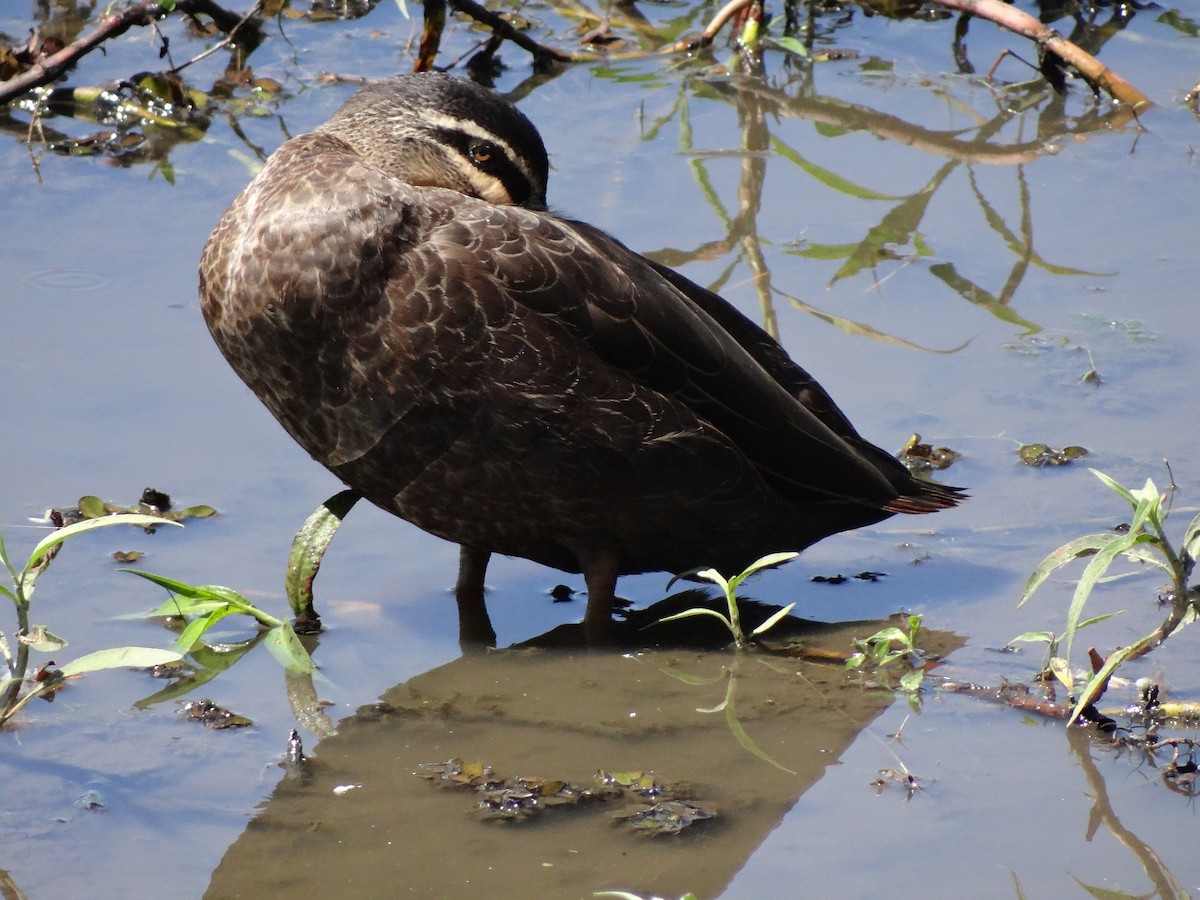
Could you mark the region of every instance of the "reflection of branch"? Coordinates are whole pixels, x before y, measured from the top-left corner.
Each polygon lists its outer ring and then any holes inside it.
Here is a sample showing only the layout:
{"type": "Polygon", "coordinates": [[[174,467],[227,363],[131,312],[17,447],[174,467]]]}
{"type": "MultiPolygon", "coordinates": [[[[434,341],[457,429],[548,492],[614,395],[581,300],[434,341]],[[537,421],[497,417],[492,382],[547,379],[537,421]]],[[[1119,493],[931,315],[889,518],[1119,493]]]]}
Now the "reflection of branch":
{"type": "Polygon", "coordinates": [[[885,333],[862,323],[826,312],[778,289],[772,289],[779,295],[786,298],[798,309],[830,324],[849,335],[860,335],[884,342],[924,352],[946,355],[958,352],[970,344],[972,338],[954,347],[943,349],[927,347],[899,337],[885,333]]]}
{"type": "Polygon", "coordinates": [[[223,39],[196,56],[170,70],[176,73],[204,59],[233,42],[239,30],[245,26],[260,13],[266,0],[256,0],[251,9],[238,19],[235,14],[233,22],[228,21],[224,16],[219,16],[218,12],[230,15],[213,3],[195,3],[192,8],[185,9],[182,2],[175,7],[189,13],[203,11],[213,18],[214,24],[226,34],[223,39]]]}
{"type": "Polygon", "coordinates": [[[142,27],[153,24],[167,13],[157,0],[142,0],[102,19],[98,27],[55,53],[32,66],[27,71],[0,84],[0,104],[6,103],[31,89],[53,81],[81,57],[93,50],[109,38],[117,36],[135,26],[142,27]]]}
{"type": "Polygon", "coordinates": [[[1092,757],[1092,742],[1089,730],[1080,728],[1067,728],[1069,743],[1079,762],[1094,800],[1088,826],[1087,840],[1091,841],[1098,827],[1103,824],[1113,836],[1138,859],[1160,898],[1188,897],[1187,891],[1167,868],[1152,848],[1121,823],[1109,799],[1105,780],[1092,757]]]}
{"type": "Polygon", "coordinates": [[[550,59],[559,62],[572,62],[574,58],[556,49],[542,45],[518,30],[507,20],[472,0],[448,0],[450,7],[488,26],[496,33],[514,43],[534,56],[536,60],[550,59]]]}
{"type": "Polygon", "coordinates": [[[1036,42],[1041,49],[1054,54],[1080,71],[1089,82],[1100,87],[1117,100],[1141,109],[1152,105],[1152,101],[1138,90],[1079,47],[1062,37],[1059,33],[1028,14],[999,0],[932,0],[936,5],[965,12],[995,23],[1036,42]]]}

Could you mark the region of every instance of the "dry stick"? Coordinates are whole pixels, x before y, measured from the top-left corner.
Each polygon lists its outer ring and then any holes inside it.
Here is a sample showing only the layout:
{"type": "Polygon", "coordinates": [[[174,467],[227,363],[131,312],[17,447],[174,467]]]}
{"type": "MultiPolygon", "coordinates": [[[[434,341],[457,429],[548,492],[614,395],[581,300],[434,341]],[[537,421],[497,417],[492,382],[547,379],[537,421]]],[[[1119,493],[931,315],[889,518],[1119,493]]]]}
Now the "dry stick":
{"type": "Polygon", "coordinates": [[[992,22],[1034,41],[1044,50],[1053,53],[1075,68],[1092,83],[1109,93],[1115,99],[1140,109],[1153,105],[1150,99],[1094,57],[1030,15],[999,0],[931,0],[935,5],[968,13],[992,22]]]}
{"type": "Polygon", "coordinates": [[[143,27],[154,23],[167,13],[156,0],[142,0],[104,18],[95,30],[81,37],[58,52],[40,61],[25,72],[0,84],[0,106],[34,88],[51,82],[78,59],[112,37],[118,36],[136,25],[143,27]]]}

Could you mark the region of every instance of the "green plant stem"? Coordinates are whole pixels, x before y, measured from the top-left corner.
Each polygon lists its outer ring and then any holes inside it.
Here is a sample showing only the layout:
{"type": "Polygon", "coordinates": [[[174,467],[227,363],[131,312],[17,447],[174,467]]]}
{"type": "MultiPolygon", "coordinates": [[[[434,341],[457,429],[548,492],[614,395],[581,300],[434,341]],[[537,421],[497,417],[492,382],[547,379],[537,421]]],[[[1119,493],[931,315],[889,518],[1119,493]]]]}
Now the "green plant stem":
{"type": "Polygon", "coordinates": [[[29,603],[24,599],[22,586],[18,580],[17,589],[17,598],[15,603],[18,625],[15,635],[17,645],[15,664],[10,660],[12,681],[8,686],[0,703],[0,723],[4,722],[19,709],[18,697],[25,680],[29,659],[29,645],[21,638],[29,633],[29,603]]]}

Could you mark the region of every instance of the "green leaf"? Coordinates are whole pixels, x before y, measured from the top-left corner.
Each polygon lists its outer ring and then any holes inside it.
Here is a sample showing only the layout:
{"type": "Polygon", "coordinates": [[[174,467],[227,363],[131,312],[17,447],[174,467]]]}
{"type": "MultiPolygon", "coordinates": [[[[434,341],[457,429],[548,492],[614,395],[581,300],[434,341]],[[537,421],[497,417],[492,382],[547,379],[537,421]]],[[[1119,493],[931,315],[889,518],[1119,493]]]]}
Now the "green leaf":
{"type": "Polygon", "coordinates": [[[725,615],[717,611],[706,608],[696,607],[659,619],[656,624],[659,624],[682,619],[702,615],[708,615],[720,619],[727,627],[731,627],[729,621],[725,615]]]}
{"type": "Polygon", "coordinates": [[[287,670],[300,674],[310,674],[317,671],[317,666],[301,642],[289,623],[284,622],[269,630],[265,638],[268,649],[287,670]]]}
{"type": "Polygon", "coordinates": [[[796,604],[794,602],[779,610],[758,626],[750,634],[757,635],[763,633],[775,625],[789,614],[796,604]]]}
{"type": "Polygon", "coordinates": [[[899,684],[901,690],[911,693],[919,692],[924,676],[924,672],[920,669],[915,669],[901,676],[899,684]]]}
{"type": "Polygon", "coordinates": [[[767,45],[771,45],[802,58],[807,59],[809,54],[805,45],[795,38],[790,36],[768,36],[763,40],[767,45]]]}
{"type": "Polygon", "coordinates": [[[285,587],[290,607],[296,616],[314,617],[312,585],[318,573],[324,554],[345,517],[362,495],[352,490],[345,490],[331,497],[312,513],[297,533],[292,543],[285,580],[285,587]]]}
{"type": "Polygon", "coordinates": [[[763,570],[781,565],[799,556],[799,552],[779,552],[764,556],[752,563],[743,572],[729,580],[726,590],[730,592],[735,592],[737,588],[746,578],[763,570]]]}
{"type": "Polygon", "coordinates": [[[1086,567],[1077,584],[1068,611],[1066,626],[1063,634],[1064,656],[1069,659],[1075,633],[1078,629],[1083,609],[1097,581],[1117,556],[1147,536],[1131,533],[1124,535],[1117,535],[1118,539],[1099,550],[1086,567]]]}
{"type": "Polygon", "coordinates": [[[137,514],[117,514],[95,519],[87,519],[53,531],[35,546],[26,565],[27,570],[33,567],[42,555],[64,541],[81,533],[103,527],[122,525],[156,526],[163,524],[170,524],[179,527],[178,523],[169,523],[159,517],[137,514]]]}
{"type": "Polygon", "coordinates": [[[1138,502],[1129,490],[1109,476],[1102,472],[1093,468],[1089,468],[1090,472],[1104,484],[1112,490],[1122,496],[1129,502],[1131,506],[1136,507],[1138,502]]]}
{"type": "Polygon", "coordinates": [[[1023,606],[1037,589],[1054,570],[1066,565],[1080,557],[1092,555],[1112,543],[1122,540],[1123,536],[1115,533],[1100,533],[1076,538],[1053,551],[1041,561],[1027,580],[1016,608],[1023,606]]]}
{"type": "Polygon", "coordinates": [[[63,677],[112,668],[146,668],[181,660],[181,655],[176,652],[152,648],[138,647],[123,647],[98,651],[78,658],[62,666],[59,670],[63,677]]]}
{"type": "Polygon", "coordinates": [[[1049,660],[1048,667],[1052,673],[1066,688],[1070,692],[1073,687],[1073,679],[1067,659],[1055,656],[1049,660]]]}
{"type": "Polygon", "coordinates": [[[176,650],[181,653],[188,653],[206,632],[214,625],[235,611],[226,603],[214,609],[206,615],[197,617],[188,623],[173,645],[176,650]]]}
{"type": "Polygon", "coordinates": [[[45,625],[33,625],[28,635],[18,637],[21,642],[40,652],[50,653],[59,651],[68,645],[68,641],[52,633],[45,625]]]}

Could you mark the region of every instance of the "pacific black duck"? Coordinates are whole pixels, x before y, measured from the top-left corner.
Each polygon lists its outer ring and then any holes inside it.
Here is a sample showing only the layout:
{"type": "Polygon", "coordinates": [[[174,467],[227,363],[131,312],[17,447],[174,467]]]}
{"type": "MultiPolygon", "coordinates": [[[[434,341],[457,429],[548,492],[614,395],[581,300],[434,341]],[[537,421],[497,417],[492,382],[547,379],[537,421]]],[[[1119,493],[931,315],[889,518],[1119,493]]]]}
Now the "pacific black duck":
{"type": "Polygon", "coordinates": [[[456,592],[463,640],[495,641],[484,602],[484,573],[491,553],[519,556],[584,576],[589,598],[583,625],[590,640],[603,640],[611,627],[615,582],[620,574],[710,566],[732,574],[769,551],[800,550],[828,535],[879,521],[894,513],[927,513],[956,505],[962,491],[916,479],[892,455],[862,439],[821,386],[768,335],[719,296],[634,252],[606,233],[546,209],[548,158],[537,129],[513,105],[481,86],[443,74],[412,74],[363,87],[316,131],[287,140],[225,214],[204,250],[199,272],[202,310],[213,336],[232,367],[298,442],[337,476],[377,505],[462,547],[456,592]]]}

